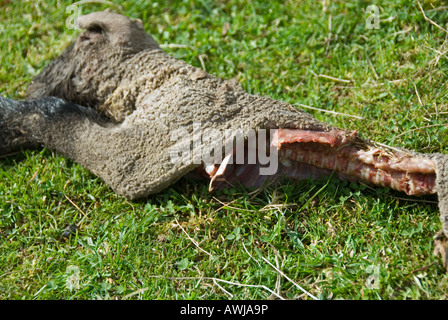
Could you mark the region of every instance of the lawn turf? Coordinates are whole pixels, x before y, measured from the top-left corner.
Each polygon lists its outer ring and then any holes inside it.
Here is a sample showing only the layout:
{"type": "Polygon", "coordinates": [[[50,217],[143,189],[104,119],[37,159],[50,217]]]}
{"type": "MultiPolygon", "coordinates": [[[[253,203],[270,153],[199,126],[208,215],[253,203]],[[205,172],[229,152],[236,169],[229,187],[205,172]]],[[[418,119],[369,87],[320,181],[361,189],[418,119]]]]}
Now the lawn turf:
{"type": "MultiPolygon", "coordinates": [[[[209,194],[207,184],[182,180],[164,191],[141,201],[130,202],[114,193],[99,179],[78,165],[48,150],[30,150],[0,160],[0,299],[265,299],[269,298],[312,299],[294,284],[320,299],[447,299],[448,277],[438,257],[434,257],[432,239],[441,226],[435,197],[413,198],[385,189],[372,189],[330,178],[322,181],[287,183],[255,192],[237,188],[209,194]],[[69,238],[62,237],[65,227],[77,224],[78,230],[69,238]]],[[[117,6],[89,3],[80,6],[83,13],[109,8],[143,21],[146,29],[169,54],[225,79],[236,77],[248,92],[320,109],[306,109],[315,117],[338,127],[358,130],[361,136],[389,145],[425,152],[447,152],[447,94],[448,11],[442,1],[421,1],[427,21],[416,1],[335,1],[187,0],[181,1],[123,1],[117,6]],[[380,16],[379,29],[367,29],[369,14],[366,8],[372,4],[378,4],[380,16]]],[[[70,28],[75,10],[67,10],[70,1],[0,1],[0,96],[23,99],[27,84],[76,37],[78,31],[70,28]]]]}

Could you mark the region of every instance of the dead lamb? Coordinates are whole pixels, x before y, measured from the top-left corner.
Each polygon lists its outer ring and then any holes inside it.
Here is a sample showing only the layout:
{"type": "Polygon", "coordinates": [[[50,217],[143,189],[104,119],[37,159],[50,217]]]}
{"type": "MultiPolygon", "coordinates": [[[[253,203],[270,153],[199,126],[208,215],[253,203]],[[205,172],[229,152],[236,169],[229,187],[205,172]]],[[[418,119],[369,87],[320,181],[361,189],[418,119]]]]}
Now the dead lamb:
{"type": "Polygon", "coordinates": [[[27,92],[28,101],[16,101],[0,97],[0,157],[28,147],[42,146],[54,150],[80,164],[104,180],[113,190],[129,199],[141,198],[162,190],[189,173],[210,178],[210,190],[238,184],[248,187],[257,187],[282,177],[300,179],[317,178],[335,173],[340,178],[398,190],[410,195],[438,194],[442,230],[436,238],[446,266],[447,253],[446,238],[448,234],[448,156],[440,154],[420,154],[409,151],[379,147],[374,143],[360,138],[356,133],[332,127],[284,102],[249,94],[234,80],[221,80],[195,67],[167,55],[144,29],[140,21],[107,11],[92,13],[79,18],[78,24],[85,31],[29,85],[27,92]]]}

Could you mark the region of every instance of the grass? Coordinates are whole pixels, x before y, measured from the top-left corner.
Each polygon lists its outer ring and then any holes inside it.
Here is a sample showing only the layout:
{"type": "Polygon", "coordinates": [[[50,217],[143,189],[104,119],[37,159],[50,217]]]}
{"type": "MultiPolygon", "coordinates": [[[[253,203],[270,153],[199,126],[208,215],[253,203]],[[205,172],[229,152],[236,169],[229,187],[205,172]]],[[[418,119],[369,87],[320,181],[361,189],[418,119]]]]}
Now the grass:
{"type": "MultiPolygon", "coordinates": [[[[273,296],[270,290],[287,299],[310,299],[296,284],[320,299],[447,299],[448,277],[439,259],[433,256],[432,236],[441,228],[435,197],[410,198],[386,189],[375,190],[333,179],[296,183],[286,182],[279,187],[266,189],[256,194],[238,188],[210,194],[206,185],[183,180],[161,193],[137,202],[129,202],[114,193],[99,179],[78,165],[47,150],[28,150],[16,156],[0,159],[0,299],[266,299],[273,296]],[[65,227],[78,224],[78,230],[69,238],[62,237],[65,227]],[[293,281],[287,280],[277,269],[293,281]]],[[[308,109],[316,118],[342,128],[358,129],[361,135],[379,142],[424,152],[448,152],[447,67],[448,34],[425,19],[416,2],[408,0],[382,1],[289,1],[235,0],[225,1],[193,0],[155,2],[123,1],[117,11],[144,21],[145,27],[159,43],[184,45],[165,48],[168,53],[223,78],[237,77],[247,91],[334,112],[355,115],[363,119],[308,109]],[[380,5],[380,29],[366,29],[367,5],[380,5]]],[[[0,5],[0,95],[21,100],[30,80],[74,39],[77,32],[66,27],[71,12],[66,12],[67,1],[3,1],[0,5]]],[[[420,1],[427,17],[447,29],[448,12],[442,1],[420,1]]],[[[104,9],[108,6],[90,2],[81,6],[83,13],[104,9]]]]}

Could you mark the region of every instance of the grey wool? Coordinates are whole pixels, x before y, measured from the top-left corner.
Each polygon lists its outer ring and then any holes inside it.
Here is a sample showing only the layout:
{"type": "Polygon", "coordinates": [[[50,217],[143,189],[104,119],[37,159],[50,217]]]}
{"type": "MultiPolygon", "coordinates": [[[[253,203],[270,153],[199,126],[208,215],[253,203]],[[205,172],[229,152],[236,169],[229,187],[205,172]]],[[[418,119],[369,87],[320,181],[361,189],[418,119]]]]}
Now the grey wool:
{"type": "MultiPolygon", "coordinates": [[[[202,132],[211,129],[238,129],[242,131],[283,127],[316,130],[330,130],[329,126],[284,102],[246,93],[235,80],[222,80],[184,62],[167,55],[143,29],[141,22],[112,12],[96,12],[79,18],[79,26],[85,29],[72,44],[39,75],[30,83],[26,95],[31,101],[22,103],[20,124],[13,125],[32,139],[27,144],[39,144],[56,151],[80,164],[101,178],[116,192],[130,199],[136,199],[160,191],[201,165],[190,156],[177,161],[172,161],[170,151],[190,149],[191,139],[175,139],[177,131],[194,136],[194,123],[200,123],[202,132]],[[33,108],[39,101],[31,100],[47,96],[57,97],[65,100],[48,99],[48,111],[43,111],[45,104],[33,108]]],[[[197,146],[201,150],[192,150],[192,154],[207,152],[201,146],[197,146]]],[[[4,99],[3,105],[16,103],[4,99]]],[[[14,141],[24,143],[22,135],[14,141]]],[[[9,144],[10,151],[20,146],[9,144]]]]}

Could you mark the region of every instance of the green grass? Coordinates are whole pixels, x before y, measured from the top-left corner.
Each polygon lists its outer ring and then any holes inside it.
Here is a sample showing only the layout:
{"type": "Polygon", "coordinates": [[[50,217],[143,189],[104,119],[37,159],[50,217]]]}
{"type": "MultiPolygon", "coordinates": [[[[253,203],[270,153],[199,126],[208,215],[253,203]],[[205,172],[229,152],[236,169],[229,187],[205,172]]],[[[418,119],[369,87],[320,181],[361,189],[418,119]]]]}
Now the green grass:
{"type": "MultiPolygon", "coordinates": [[[[265,259],[314,296],[324,299],[447,299],[448,277],[439,259],[433,256],[432,237],[440,228],[436,198],[410,198],[385,189],[374,190],[333,180],[285,184],[253,194],[240,188],[209,194],[206,185],[183,180],[161,193],[138,202],[129,202],[114,193],[99,179],[78,165],[47,150],[32,150],[0,160],[0,299],[267,299],[271,294],[264,286],[289,299],[310,299],[268,264],[265,259]],[[79,226],[77,233],[67,239],[60,236],[71,223],[79,226]],[[79,276],[79,288],[71,288],[66,283],[76,272],[79,276]],[[366,282],[374,273],[379,281],[378,287],[369,286],[366,282]],[[250,287],[215,281],[211,278],[258,287],[250,287]]],[[[165,49],[168,53],[199,67],[202,60],[208,72],[223,78],[237,77],[247,91],[287,101],[358,116],[362,119],[309,110],[317,118],[339,127],[358,130],[362,136],[387,144],[425,152],[448,152],[447,105],[448,34],[425,20],[415,1],[289,1],[235,0],[225,1],[194,0],[150,2],[121,1],[121,12],[144,21],[146,30],[161,44],[180,44],[188,47],[165,49]],[[366,29],[366,6],[380,4],[380,29],[366,29]],[[318,75],[324,75],[349,81],[336,81],[318,75]]],[[[67,29],[65,22],[70,16],[65,1],[4,1],[0,3],[0,95],[21,100],[30,80],[76,37],[76,31],[67,29]]],[[[427,17],[447,29],[448,10],[432,10],[443,5],[443,1],[421,1],[427,17]]],[[[83,13],[107,8],[99,4],[84,4],[83,13]]]]}

